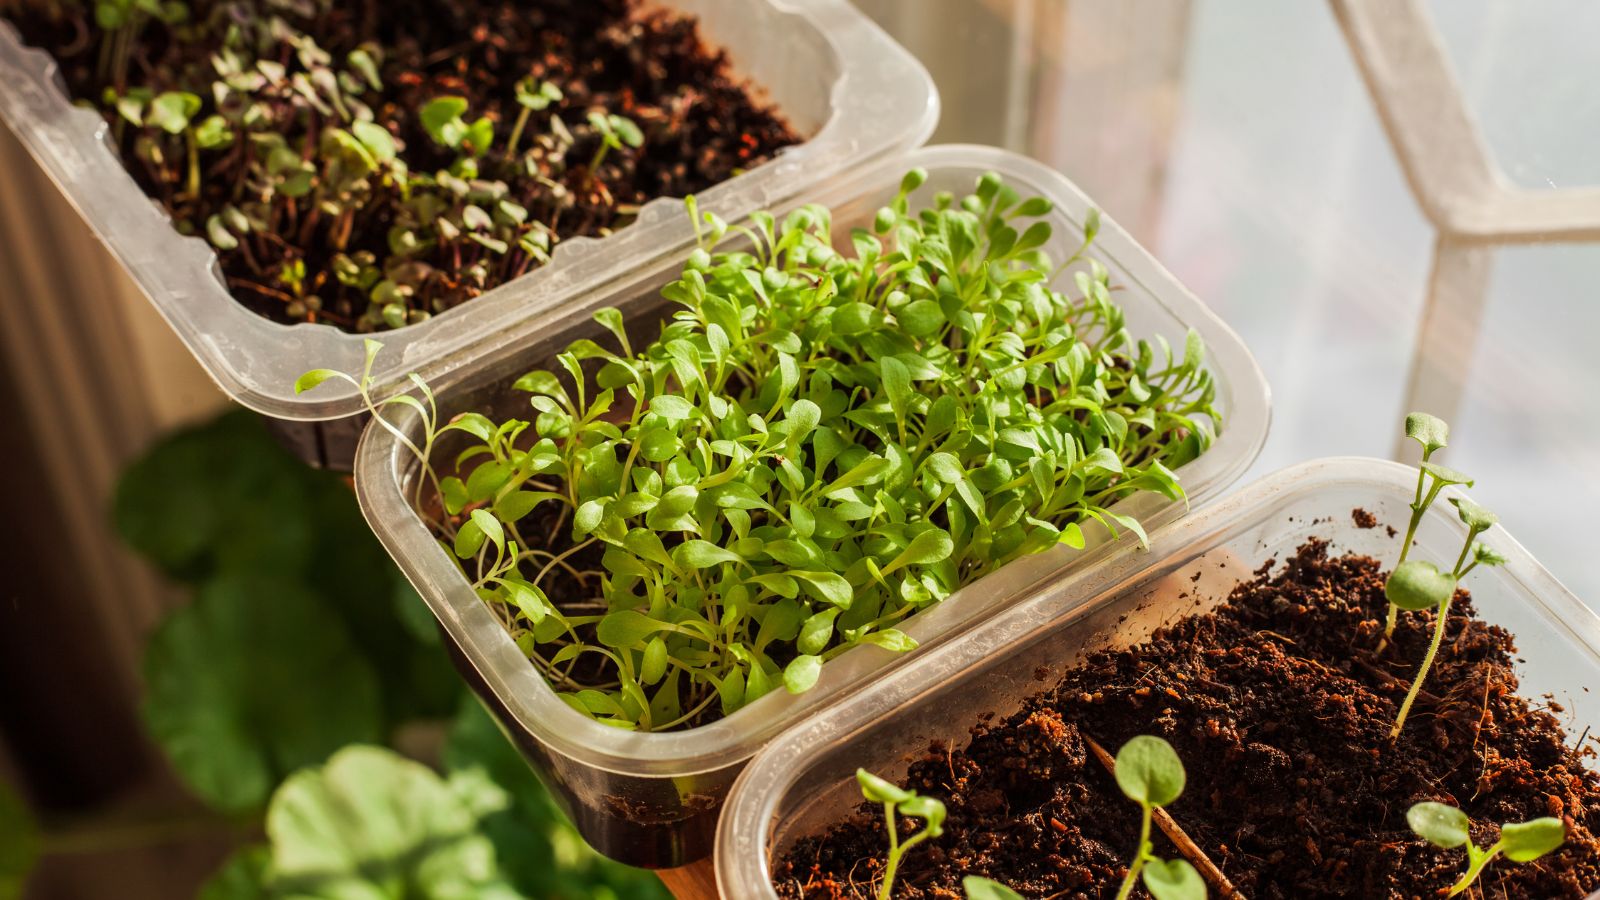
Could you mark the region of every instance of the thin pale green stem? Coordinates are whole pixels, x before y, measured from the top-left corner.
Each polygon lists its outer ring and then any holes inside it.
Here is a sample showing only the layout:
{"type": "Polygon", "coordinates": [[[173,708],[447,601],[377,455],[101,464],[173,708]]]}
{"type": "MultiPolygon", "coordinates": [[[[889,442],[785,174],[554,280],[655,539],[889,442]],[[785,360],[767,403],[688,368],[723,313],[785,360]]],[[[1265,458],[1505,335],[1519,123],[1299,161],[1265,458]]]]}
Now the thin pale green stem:
{"type": "Polygon", "coordinates": [[[1438,616],[1432,640],[1413,683],[1408,691],[1391,732],[1391,738],[1397,738],[1400,734],[1410,710],[1425,681],[1436,656],[1441,646],[1448,621],[1449,611],[1453,597],[1453,593],[1438,607],[1438,616]]]}
{"type": "Polygon", "coordinates": [[[1117,900],[1127,900],[1131,895],[1150,852],[1150,834],[1152,818],[1152,807],[1143,803],[1141,829],[1138,850],[1117,895],[1117,900]]]}
{"type": "Polygon", "coordinates": [[[886,860],[884,873],[877,900],[887,900],[891,897],[894,879],[898,865],[901,849],[898,838],[895,816],[895,803],[884,803],[886,826],[889,842],[889,850],[886,860]]]}
{"type": "Polygon", "coordinates": [[[1486,851],[1479,850],[1475,847],[1469,848],[1469,868],[1458,881],[1451,887],[1447,896],[1455,896],[1469,889],[1489,863],[1499,855],[1503,848],[1503,843],[1498,841],[1486,851]]]}

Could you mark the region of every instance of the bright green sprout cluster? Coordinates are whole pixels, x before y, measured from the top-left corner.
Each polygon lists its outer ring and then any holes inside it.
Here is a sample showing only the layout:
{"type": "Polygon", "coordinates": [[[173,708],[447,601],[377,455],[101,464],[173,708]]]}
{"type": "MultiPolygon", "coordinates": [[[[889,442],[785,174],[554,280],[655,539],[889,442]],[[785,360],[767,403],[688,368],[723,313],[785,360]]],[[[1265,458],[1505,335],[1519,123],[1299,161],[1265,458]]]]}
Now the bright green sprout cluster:
{"type": "Polygon", "coordinates": [[[1480,848],[1471,841],[1470,820],[1460,809],[1438,802],[1422,802],[1414,805],[1407,811],[1407,821],[1413,832],[1443,850],[1465,847],[1468,858],[1468,868],[1459,880],[1449,888],[1448,896],[1455,896],[1469,889],[1489,863],[1501,855],[1512,862],[1521,863],[1532,861],[1558,849],[1566,839],[1565,825],[1560,819],[1549,817],[1538,818],[1522,823],[1508,823],[1501,826],[1499,839],[1487,848],[1480,848]]]}
{"type": "Polygon", "coordinates": [[[1460,518],[1469,530],[1461,551],[1450,572],[1444,572],[1431,562],[1407,559],[1416,532],[1423,517],[1445,487],[1452,485],[1473,486],[1473,481],[1464,474],[1430,461],[1433,453],[1447,445],[1448,427],[1442,420],[1424,413],[1411,413],[1406,420],[1406,435],[1423,446],[1423,459],[1400,559],[1385,583],[1385,593],[1390,604],[1384,643],[1391,637],[1400,610],[1437,609],[1433,639],[1392,727],[1391,736],[1397,738],[1443,641],[1450,608],[1458,582],[1479,565],[1504,565],[1505,558],[1488,546],[1477,541],[1478,536],[1496,524],[1495,514],[1465,498],[1451,498],[1460,518]]]}
{"type": "Polygon", "coordinates": [[[900,861],[909,849],[922,842],[942,835],[946,809],[940,801],[897,786],[863,769],[857,769],[856,777],[865,799],[883,804],[889,847],[880,888],[877,895],[878,900],[889,900],[900,861]],[[916,834],[902,841],[899,836],[897,822],[900,816],[921,819],[925,825],[916,834]]]}
{"type": "Polygon", "coordinates": [[[1181,796],[1186,782],[1185,770],[1174,748],[1165,740],[1156,736],[1140,735],[1131,739],[1118,751],[1115,762],[1115,778],[1122,792],[1141,806],[1142,815],[1138,850],[1117,895],[1117,900],[1126,900],[1140,881],[1156,900],[1204,900],[1208,893],[1203,879],[1190,863],[1183,859],[1163,860],[1153,854],[1151,826],[1155,808],[1173,803],[1181,796]]]}
{"type": "MultiPolygon", "coordinates": [[[[943,195],[918,215],[906,199],[926,178],[914,170],[870,231],[852,233],[853,258],[835,250],[829,211],[810,205],[779,224],[764,214],[738,230],[748,249],[715,250],[731,229],[714,215],[695,216],[702,243],[662,295],[679,307],[653,342],[635,351],[617,309],[597,313],[615,348],[580,339],[557,357],[558,370],[528,372],[514,386],[532,395],[533,419],[496,422],[471,412],[442,425],[430,398],[394,397],[423,415],[425,439],[415,449],[444,507],[431,524],[540,670],[571,706],[615,726],[660,731],[734,712],[780,685],[797,694],[814,686],[824,661],[863,643],[903,652],[916,644],[895,625],[1001,565],[1062,543],[1082,548],[1087,522],[1144,533],[1139,521],[1108,508],[1140,490],[1182,499],[1175,470],[1209,447],[1219,420],[1200,339],[1191,332],[1182,351],[1130,338],[1104,267],[1084,256],[1097,224],[1059,270],[1041,253],[1051,227],[1039,220],[1051,205],[1020,198],[991,174],[966,198],[943,195]],[[434,471],[434,444],[447,431],[472,438],[444,476],[434,471]],[[1049,287],[1061,271],[1072,271],[1076,297],[1049,287]]],[[[301,391],[337,375],[368,391],[370,381],[320,369],[301,378],[301,391]]],[[[433,510],[419,483],[418,510],[433,510]]]]}

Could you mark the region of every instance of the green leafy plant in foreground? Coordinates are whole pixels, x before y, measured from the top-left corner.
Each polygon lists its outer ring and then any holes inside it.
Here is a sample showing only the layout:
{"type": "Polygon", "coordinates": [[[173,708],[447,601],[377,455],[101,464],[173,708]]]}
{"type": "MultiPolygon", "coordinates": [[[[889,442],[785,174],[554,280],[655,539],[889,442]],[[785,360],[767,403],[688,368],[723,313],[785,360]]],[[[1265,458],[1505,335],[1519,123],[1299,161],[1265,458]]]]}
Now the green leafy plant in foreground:
{"type": "MultiPolygon", "coordinates": [[[[331,896],[427,900],[500,895],[559,900],[658,900],[667,894],[655,876],[606,861],[588,848],[525,763],[449,667],[432,617],[366,528],[349,487],[336,475],[307,469],[277,444],[255,416],[237,411],[163,439],[125,473],[118,487],[114,518],[126,541],[170,576],[197,588],[194,602],[170,612],[146,648],[146,725],[195,795],[228,818],[206,816],[198,823],[222,836],[229,827],[266,824],[267,844],[243,848],[202,890],[201,900],[257,900],[331,896]],[[372,745],[391,735],[432,733],[440,720],[450,721],[439,774],[372,745]],[[305,860],[327,862],[311,872],[305,860]]],[[[65,852],[47,829],[38,835],[23,807],[0,784],[0,898],[6,898],[38,852],[65,852]]],[[[171,840],[158,828],[150,840],[171,840]]],[[[80,833],[72,845],[89,847],[80,833]]]]}
{"type": "Polygon", "coordinates": [[[1098,219],[1059,265],[1043,252],[1051,236],[1047,200],[1024,200],[991,173],[964,199],[941,193],[928,209],[912,212],[908,197],[927,177],[918,169],[872,225],[850,233],[853,256],[836,251],[829,210],[807,205],[779,223],[763,213],[737,229],[688,203],[701,239],[678,278],[660,292],[678,308],[654,340],[636,350],[615,308],[595,314],[612,346],[578,339],[556,358],[557,369],[528,372],[513,387],[531,395],[532,419],[496,421],[472,411],[443,422],[427,384],[412,376],[419,393],[374,399],[370,374],[374,342],[361,374],[314,369],[295,385],[302,392],[335,377],[357,385],[376,417],[423,461],[414,503],[476,589],[567,703],[607,724],[655,731],[696,724],[743,708],[779,685],[797,694],[813,687],[825,661],[861,644],[902,652],[916,645],[896,624],[991,570],[1060,543],[1082,548],[1088,522],[1144,533],[1139,521],[1109,507],[1140,490],[1183,498],[1174,469],[1206,451],[1219,421],[1201,339],[1191,332],[1181,348],[1131,338],[1105,268],[1087,255],[1098,219]],[[421,418],[417,440],[387,417],[399,405],[421,418]],[[718,249],[730,231],[745,240],[742,249],[718,249]],[[1050,286],[1068,273],[1074,294],[1050,286]]]}
{"type": "Polygon", "coordinates": [[[1437,610],[1433,638],[1391,729],[1391,737],[1398,737],[1443,641],[1456,588],[1461,579],[1479,565],[1503,565],[1505,558],[1476,539],[1497,523],[1494,513],[1463,497],[1450,499],[1469,530],[1457,559],[1449,573],[1441,571],[1434,563],[1406,558],[1421,519],[1447,485],[1472,486],[1473,481],[1464,474],[1430,461],[1432,453],[1447,445],[1448,427],[1443,421],[1424,413],[1411,413],[1406,420],[1406,435],[1422,444],[1424,457],[1401,556],[1385,583],[1385,593],[1391,607],[1384,640],[1391,635],[1399,610],[1437,610]]]}
{"type": "Polygon", "coordinates": [[[1205,900],[1206,890],[1203,879],[1190,863],[1183,859],[1163,860],[1154,855],[1151,832],[1154,809],[1177,801],[1185,786],[1186,774],[1181,761],[1170,743],[1159,737],[1142,734],[1131,739],[1116,753],[1115,778],[1119,787],[1127,797],[1140,804],[1142,815],[1138,850],[1117,895],[1118,900],[1129,898],[1140,880],[1156,900],[1205,900]]]}
{"type": "Polygon", "coordinates": [[[877,900],[889,900],[900,862],[906,852],[919,843],[942,835],[947,808],[938,800],[895,785],[863,769],[857,769],[856,778],[865,799],[883,804],[889,846],[877,900]],[[921,819],[924,825],[917,833],[901,842],[897,823],[900,816],[921,819]]]}
{"type": "Polygon", "coordinates": [[[1469,817],[1459,809],[1438,802],[1422,802],[1414,805],[1407,811],[1407,821],[1413,832],[1441,849],[1466,848],[1469,868],[1449,889],[1448,896],[1454,896],[1468,890],[1490,863],[1499,855],[1517,863],[1533,861],[1559,848],[1567,838],[1564,823],[1558,818],[1543,817],[1520,823],[1508,823],[1501,826],[1499,839],[1486,848],[1479,847],[1471,841],[1469,817]]]}

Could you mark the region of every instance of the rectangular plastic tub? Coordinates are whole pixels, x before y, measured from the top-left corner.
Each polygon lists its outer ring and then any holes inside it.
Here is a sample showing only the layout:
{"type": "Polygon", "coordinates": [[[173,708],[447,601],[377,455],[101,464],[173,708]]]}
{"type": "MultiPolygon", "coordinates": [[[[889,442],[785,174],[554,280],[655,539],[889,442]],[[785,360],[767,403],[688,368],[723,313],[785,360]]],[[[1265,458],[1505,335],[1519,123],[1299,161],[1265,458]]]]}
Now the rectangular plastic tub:
{"type": "MultiPolygon", "coordinates": [[[[798,697],[779,690],[715,724],[673,733],[634,734],[602,725],[572,710],[558,698],[483,603],[406,501],[420,468],[396,437],[376,426],[367,429],[357,461],[356,486],[367,520],[435,613],[456,649],[464,673],[498,716],[508,733],[568,807],[583,835],[599,850],[622,861],[653,867],[678,866],[709,854],[717,813],[738,771],[767,741],[907,659],[873,647],[856,648],[827,663],[816,688],[798,697]]],[[[1104,221],[1095,255],[1109,267],[1135,336],[1162,333],[1179,339],[1191,326],[1204,337],[1224,419],[1222,435],[1208,452],[1178,472],[1194,503],[1202,502],[1236,480],[1253,460],[1265,438],[1268,414],[1266,382],[1240,340],[1113,222],[1104,221]]],[[[528,416],[527,398],[507,389],[514,377],[543,365],[573,338],[601,336],[590,314],[602,306],[617,306],[641,335],[653,337],[667,307],[658,289],[678,276],[682,263],[672,257],[643,267],[568,306],[524,319],[505,335],[498,353],[481,359],[436,394],[444,419],[469,408],[500,416],[528,416]]],[[[993,148],[954,146],[923,149],[803,197],[832,207],[837,236],[870,222],[877,209],[892,198],[906,169],[922,165],[931,175],[913,205],[941,190],[970,190],[982,172],[996,171],[1025,196],[1038,193],[1055,201],[1055,236],[1047,249],[1063,259],[1077,244],[1090,201],[1063,177],[1033,161],[993,148]]],[[[1130,541],[1073,552],[1064,546],[1010,565],[909,620],[903,627],[926,648],[960,632],[1038,583],[1135,546],[1130,541]]],[[[1129,510],[1153,524],[1180,516],[1185,507],[1149,494],[1129,499],[1129,510]]],[[[419,423],[414,417],[395,417],[400,431],[413,434],[419,423]]],[[[449,459],[453,448],[446,444],[436,458],[449,459]]]]}
{"type": "MultiPolygon", "coordinates": [[[[1036,680],[1040,665],[1061,673],[1097,649],[1135,645],[1161,626],[1225,600],[1232,588],[1268,560],[1288,558],[1310,536],[1331,540],[1333,550],[1369,554],[1392,566],[1401,542],[1382,528],[1361,530],[1352,523],[1351,510],[1364,507],[1383,523],[1404,527],[1415,487],[1416,470],[1386,461],[1345,458],[1307,463],[1273,474],[1229,498],[1152,535],[1151,552],[1128,555],[1055,581],[953,640],[877,680],[872,687],[803,723],[774,742],[750,765],[736,786],[719,827],[716,862],[718,884],[725,899],[774,898],[768,866],[799,838],[819,833],[854,810],[862,802],[853,774],[861,766],[893,780],[903,778],[910,762],[936,740],[960,748],[983,713],[1011,714],[1054,679],[1036,680]]],[[[1522,696],[1550,696],[1564,706],[1573,734],[1600,723],[1600,696],[1585,689],[1600,682],[1600,620],[1498,527],[1484,538],[1510,560],[1503,568],[1477,568],[1468,580],[1475,606],[1484,619],[1508,628],[1518,640],[1522,696]]],[[[1422,558],[1453,559],[1466,533],[1452,506],[1441,502],[1431,509],[1417,536],[1422,558]]]]}
{"type": "MultiPolygon", "coordinates": [[[[131,275],[226,394],[255,411],[280,419],[317,420],[349,417],[362,409],[354,388],[328,388],[296,397],[292,384],[303,371],[320,366],[358,372],[363,358],[363,337],[320,324],[279,325],[245,308],[228,293],[208,242],[182,236],[127,172],[107,138],[108,129],[99,112],[71,105],[47,53],[23,46],[14,28],[0,18],[0,120],[10,126],[37,162],[131,275]]],[[[807,140],[760,166],[701,193],[700,205],[734,220],[875,160],[905,152],[926,140],[938,117],[938,99],[930,77],[920,63],[845,0],[672,0],[666,5],[698,17],[706,41],[727,51],[737,74],[759,87],[807,140]]],[[[604,286],[666,255],[676,256],[694,235],[679,201],[665,197],[645,206],[635,223],[606,238],[562,241],[551,263],[421,324],[377,335],[387,348],[374,372],[378,394],[394,391],[412,370],[433,381],[503,343],[508,326],[578,294],[604,286]]]]}

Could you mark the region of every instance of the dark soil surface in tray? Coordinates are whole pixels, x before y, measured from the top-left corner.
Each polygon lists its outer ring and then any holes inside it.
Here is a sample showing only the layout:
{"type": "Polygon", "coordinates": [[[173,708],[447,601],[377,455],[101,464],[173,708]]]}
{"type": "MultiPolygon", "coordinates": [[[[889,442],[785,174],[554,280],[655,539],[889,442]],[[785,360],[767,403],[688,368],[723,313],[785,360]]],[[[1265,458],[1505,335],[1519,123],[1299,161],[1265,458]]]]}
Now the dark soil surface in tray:
{"type": "MultiPolygon", "coordinates": [[[[1430,613],[1403,613],[1395,645],[1375,656],[1386,607],[1380,566],[1367,556],[1330,557],[1324,544],[1312,542],[1274,574],[1267,566],[1212,613],[1182,620],[1131,650],[1100,653],[1006,721],[977,727],[966,750],[935,748],[911,769],[910,786],[946,801],[950,812],[944,836],[909,851],[895,896],[958,897],[962,875],[996,878],[1029,897],[1113,897],[1135,847],[1138,811],[1084,746],[1090,737],[1112,752],[1138,733],[1162,735],[1176,747],[1188,770],[1188,789],[1168,811],[1245,896],[1255,898],[1416,898],[1436,896],[1465,870],[1465,852],[1438,850],[1410,833],[1404,813],[1414,802],[1433,800],[1456,804],[1472,818],[1478,845],[1491,844],[1499,823],[1549,815],[1564,818],[1569,838],[1563,849],[1531,864],[1495,861],[1478,883],[1479,896],[1497,898],[1583,897],[1600,885],[1600,784],[1556,716],[1559,706],[1518,697],[1513,635],[1478,619],[1465,591],[1454,604],[1440,656],[1400,739],[1392,745],[1387,734],[1435,623],[1430,613]]],[[[886,847],[880,808],[874,806],[822,838],[803,841],[775,867],[781,897],[870,896],[886,847]]]]}
{"type": "Polygon", "coordinates": [[[0,0],[0,14],[18,26],[25,41],[55,55],[72,96],[104,113],[131,172],[185,233],[211,235],[228,228],[218,248],[229,287],[241,302],[274,320],[327,322],[348,330],[373,331],[423,321],[543,264],[562,238],[603,235],[630,222],[641,205],[656,197],[682,197],[726,180],[801,139],[778,114],[733,78],[724,55],[703,45],[694,19],[627,0],[197,0],[172,24],[141,13],[126,42],[96,24],[93,4],[40,0],[0,0]],[[220,118],[196,153],[198,192],[189,185],[189,135],[152,126],[140,93],[188,92],[198,99],[191,122],[220,118]],[[422,109],[438,97],[464,98],[463,126],[487,119],[494,138],[486,153],[469,138],[454,148],[438,141],[423,122],[422,109]],[[388,131],[404,171],[370,165],[349,139],[364,113],[388,131]],[[595,111],[623,117],[638,128],[639,148],[623,139],[594,166],[604,133],[589,120],[595,111]],[[517,84],[525,79],[532,94],[547,83],[560,93],[537,111],[519,102],[517,84]],[[139,126],[116,110],[118,96],[141,108],[139,126]],[[372,77],[350,59],[354,50],[373,60],[372,77]],[[296,154],[314,186],[295,170],[296,154]],[[288,152],[274,155],[275,134],[288,152]]]}

